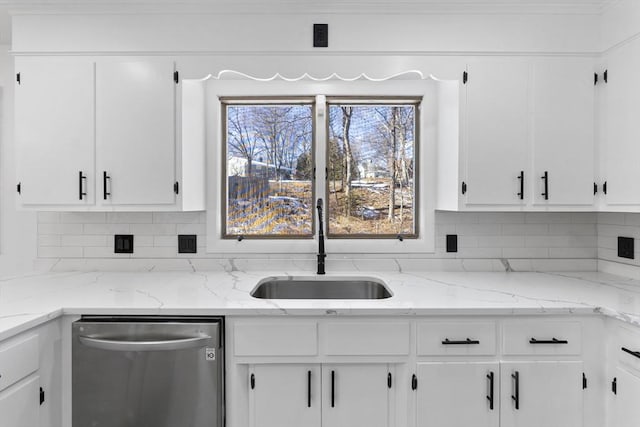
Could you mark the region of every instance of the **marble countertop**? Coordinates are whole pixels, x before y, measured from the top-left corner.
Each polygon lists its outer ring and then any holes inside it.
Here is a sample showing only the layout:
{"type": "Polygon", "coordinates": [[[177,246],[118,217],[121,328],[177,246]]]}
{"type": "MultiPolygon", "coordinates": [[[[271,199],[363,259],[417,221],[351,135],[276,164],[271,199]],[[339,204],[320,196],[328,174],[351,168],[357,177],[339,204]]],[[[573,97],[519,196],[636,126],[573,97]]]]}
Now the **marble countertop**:
{"type": "Polygon", "coordinates": [[[640,326],[640,281],[597,272],[559,273],[481,272],[385,272],[328,274],[324,277],[373,277],[385,281],[394,296],[384,300],[262,300],[251,297],[249,293],[261,279],[272,276],[319,277],[305,272],[275,273],[271,271],[244,271],[213,272],[196,271],[192,272],[93,272],[33,273],[20,276],[0,278],[0,340],[64,314],[229,315],[472,315],[482,314],[499,315],[522,314],[602,314],[640,326]]]}

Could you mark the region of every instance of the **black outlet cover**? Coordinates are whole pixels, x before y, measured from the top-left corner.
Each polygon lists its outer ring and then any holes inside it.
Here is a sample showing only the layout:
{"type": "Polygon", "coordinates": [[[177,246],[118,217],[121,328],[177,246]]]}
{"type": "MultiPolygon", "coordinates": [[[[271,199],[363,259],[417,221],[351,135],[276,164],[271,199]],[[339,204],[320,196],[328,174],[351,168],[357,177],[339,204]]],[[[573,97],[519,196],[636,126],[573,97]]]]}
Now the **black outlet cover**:
{"type": "Polygon", "coordinates": [[[197,235],[178,235],[178,253],[197,253],[197,235]]]}
{"type": "Polygon", "coordinates": [[[313,29],[313,47],[328,47],[328,24],[314,24],[313,29]]]}
{"type": "Polygon", "coordinates": [[[457,235],[453,234],[455,235],[446,235],[446,252],[457,252],[458,248],[457,235]]]}
{"type": "Polygon", "coordinates": [[[634,259],[634,238],[624,237],[618,237],[618,257],[632,259],[634,259]]]}
{"type": "Polygon", "coordinates": [[[134,253],[134,235],[114,235],[114,253],[134,253]]]}

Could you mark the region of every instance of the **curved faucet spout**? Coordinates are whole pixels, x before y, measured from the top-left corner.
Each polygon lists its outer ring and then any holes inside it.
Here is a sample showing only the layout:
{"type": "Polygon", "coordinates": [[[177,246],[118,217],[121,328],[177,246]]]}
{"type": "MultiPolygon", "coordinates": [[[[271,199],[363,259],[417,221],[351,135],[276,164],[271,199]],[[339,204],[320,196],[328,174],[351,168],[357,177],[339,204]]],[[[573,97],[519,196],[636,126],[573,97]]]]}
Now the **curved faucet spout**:
{"type": "Polygon", "coordinates": [[[318,198],[316,206],[318,214],[318,240],[319,246],[317,258],[317,274],[325,274],[325,260],[326,256],[324,244],[323,215],[323,202],[322,198],[318,198]]]}

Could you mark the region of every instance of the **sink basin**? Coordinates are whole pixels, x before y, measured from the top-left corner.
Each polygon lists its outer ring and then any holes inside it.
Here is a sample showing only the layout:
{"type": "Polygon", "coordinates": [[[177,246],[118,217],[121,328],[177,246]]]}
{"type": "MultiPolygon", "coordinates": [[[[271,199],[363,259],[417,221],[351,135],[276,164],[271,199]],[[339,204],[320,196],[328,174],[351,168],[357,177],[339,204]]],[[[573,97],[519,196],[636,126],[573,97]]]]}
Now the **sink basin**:
{"type": "Polygon", "coordinates": [[[381,280],[370,278],[319,278],[314,276],[298,278],[286,277],[281,278],[275,277],[264,279],[251,291],[251,296],[262,299],[384,299],[393,296],[389,290],[381,280]]]}

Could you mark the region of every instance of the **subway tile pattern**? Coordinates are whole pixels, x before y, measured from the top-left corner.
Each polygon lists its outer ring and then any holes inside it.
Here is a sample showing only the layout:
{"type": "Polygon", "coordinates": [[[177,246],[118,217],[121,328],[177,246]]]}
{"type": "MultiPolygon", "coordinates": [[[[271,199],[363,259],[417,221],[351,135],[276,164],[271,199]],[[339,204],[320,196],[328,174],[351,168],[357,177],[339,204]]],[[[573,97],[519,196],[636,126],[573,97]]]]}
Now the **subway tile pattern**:
{"type": "Polygon", "coordinates": [[[615,262],[635,266],[640,266],[640,213],[597,213],[597,220],[598,247],[597,258],[601,260],[615,262]],[[618,236],[635,238],[634,250],[635,248],[634,259],[621,258],[617,256],[617,240],[618,236]]]}
{"type": "MultiPolygon", "coordinates": [[[[623,231],[628,234],[634,228],[635,237],[640,237],[639,219],[590,213],[542,213],[487,212],[479,213],[438,211],[436,215],[436,251],[432,254],[402,255],[406,259],[477,259],[481,260],[496,259],[524,260],[533,259],[549,260],[558,259],[595,259],[601,255],[609,257],[608,249],[613,243],[605,238],[606,245],[598,245],[598,237],[612,235],[623,231]],[[445,246],[447,234],[458,234],[458,253],[446,253],[445,246]]],[[[206,253],[206,212],[167,213],[87,212],[79,213],[57,212],[39,212],[38,217],[38,258],[53,258],[116,259],[120,258],[157,259],[221,259],[224,255],[206,253]],[[113,238],[114,234],[134,234],[135,249],[133,254],[113,254],[113,238]],[[177,234],[196,234],[198,239],[198,254],[178,254],[177,234]]],[[[299,254],[292,257],[306,261],[310,254],[299,254]]],[[[383,258],[373,255],[368,258],[383,258]]]]}

